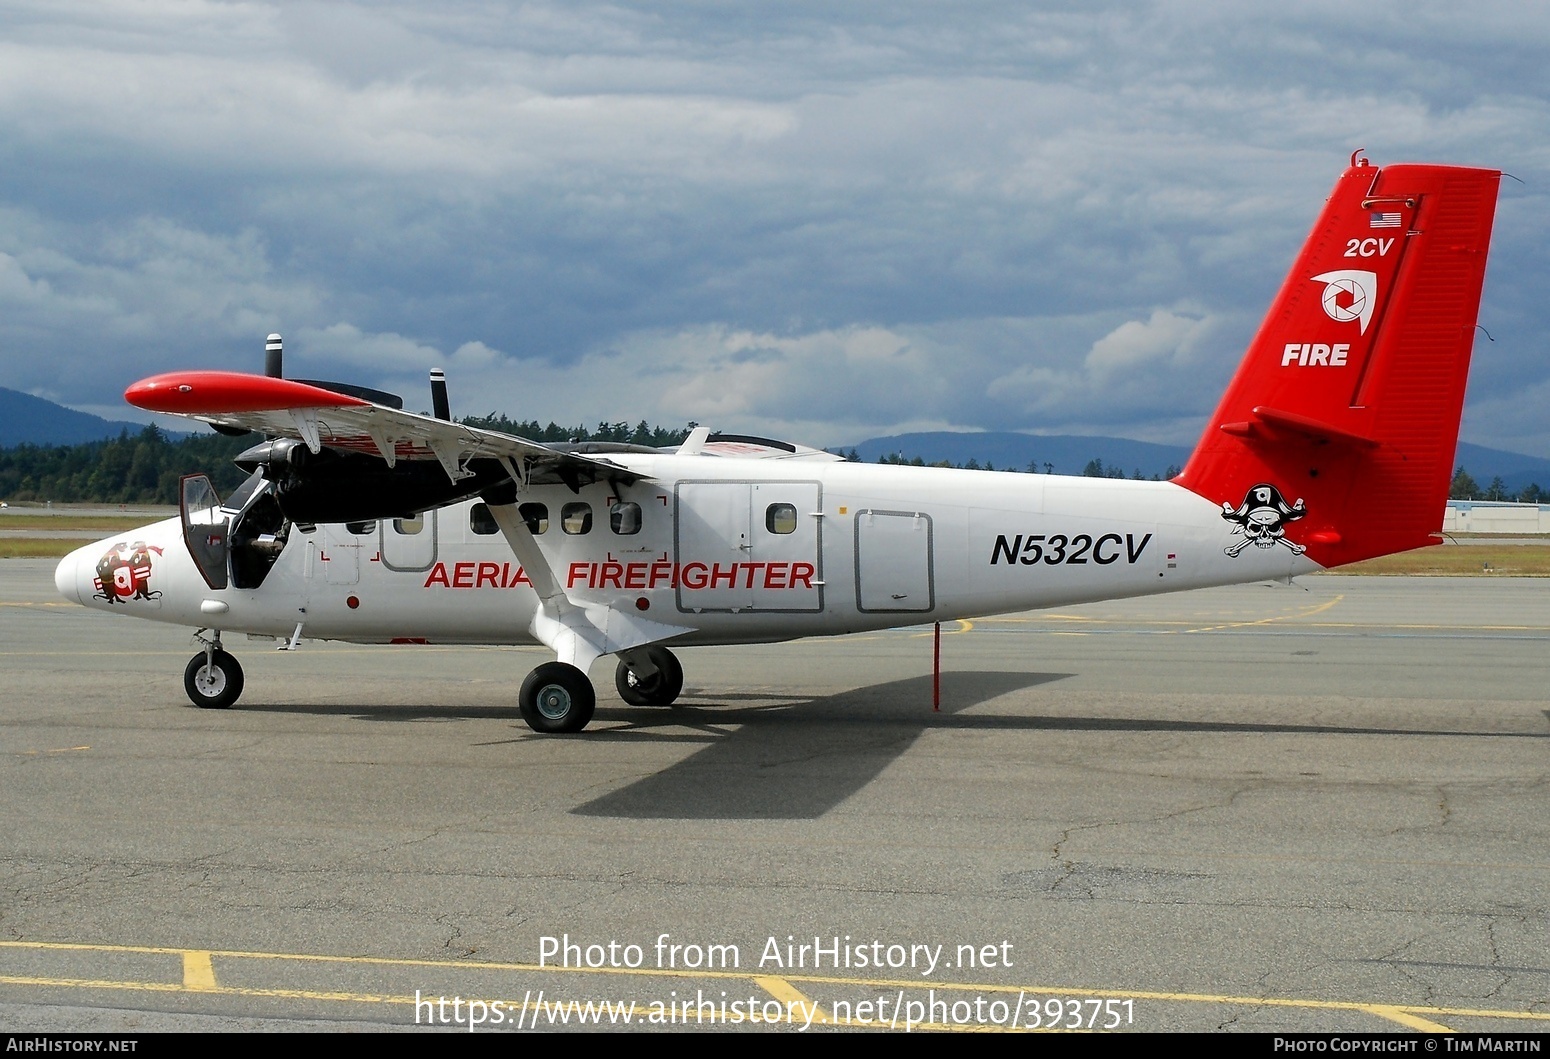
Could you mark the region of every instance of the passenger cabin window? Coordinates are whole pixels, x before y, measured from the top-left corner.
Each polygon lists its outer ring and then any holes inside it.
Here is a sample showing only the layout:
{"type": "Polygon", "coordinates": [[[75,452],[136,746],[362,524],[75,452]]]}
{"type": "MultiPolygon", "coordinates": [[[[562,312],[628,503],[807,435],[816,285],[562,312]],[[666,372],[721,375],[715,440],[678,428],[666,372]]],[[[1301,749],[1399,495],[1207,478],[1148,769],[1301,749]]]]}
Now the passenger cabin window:
{"type": "Polygon", "coordinates": [[[416,535],[422,532],[424,525],[424,516],[420,515],[410,519],[394,519],[393,525],[396,532],[401,535],[416,535]]]}
{"type": "Polygon", "coordinates": [[[519,513],[531,534],[540,535],[547,531],[549,524],[549,513],[546,505],[541,503],[525,503],[519,506],[519,513]]]}
{"type": "Polygon", "coordinates": [[[592,521],[591,506],[587,503],[583,502],[567,503],[562,509],[562,527],[565,533],[571,535],[583,535],[590,532],[592,521]]]}
{"type": "Polygon", "coordinates": [[[770,533],[783,535],[793,533],[797,530],[798,521],[796,507],[790,504],[779,503],[769,505],[766,512],[766,528],[770,533]]]}
{"type": "Polygon", "coordinates": [[[499,526],[485,503],[477,503],[470,509],[470,528],[475,535],[492,535],[499,532],[499,526]]]}
{"type": "Polygon", "coordinates": [[[345,528],[348,533],[359,536],[369,535],[375,533],[377,525],[375,520],[351,522],[345,524],[345,528]]]}
{"type": "Polygon", "coordinates": [[[614,504],[610,510],[610,523],[613,533],[621,535],[632,535],[638,533],[641,528],[641,509],[638,504],[631,502],[620,502],[614,504]]]}

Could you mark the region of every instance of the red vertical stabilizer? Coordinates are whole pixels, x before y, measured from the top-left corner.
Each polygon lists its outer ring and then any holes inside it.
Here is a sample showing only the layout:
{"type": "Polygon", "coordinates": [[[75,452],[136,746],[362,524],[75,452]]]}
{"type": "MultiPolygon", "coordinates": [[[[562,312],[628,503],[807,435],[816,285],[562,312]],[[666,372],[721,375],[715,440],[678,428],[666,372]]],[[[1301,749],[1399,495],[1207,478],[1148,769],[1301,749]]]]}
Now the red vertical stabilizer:
{"type": "Polygon", "coordinates": [[[1289,503],[1300,497],[1307,513],[1287,523],[1286,537],[1306,547],[1308,556],[1326,567],[1437,543],[1447,498],[1500,176],[1499,171],[1426,165],[1371,166],[1364,161],[1343,173],[1177,484],[1229,508],[1238,508],[1257,485],[1274,485],[1289,503]]]}

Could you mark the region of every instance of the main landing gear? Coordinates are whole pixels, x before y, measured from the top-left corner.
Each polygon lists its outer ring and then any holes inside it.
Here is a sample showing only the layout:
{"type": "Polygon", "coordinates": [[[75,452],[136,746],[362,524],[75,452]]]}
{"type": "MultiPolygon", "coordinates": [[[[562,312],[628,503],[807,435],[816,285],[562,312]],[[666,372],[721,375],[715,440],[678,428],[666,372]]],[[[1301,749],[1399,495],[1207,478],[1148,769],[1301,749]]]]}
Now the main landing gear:
{"type": "Polygon", "coordinates": [[[591,720],[595,709],[595,691],[586,673],[572,665],[556,661],[542,664],[533,670],[524,681],[519,692],[519,709],[526,723],[534,730],[541,733],[571,733],[579,731],[591,720]]]}
{"type": "Polygon", "coordinates": [[[622,654],[616,667],[615,684],[619,695],[629,705],[647,707],[664,707],[672,705],[682,691],[684,676],[682,666],[672,652],[660,646],[650,646],[622,654]]]}
{"type": "Polygon", "coordinates": [[[232,705],[240,696],[244,686],[243,670],[237,660],[221,648],[220,634],[217,630],[209,640],[202,636],[196,636],[205,646],[205,650],[191,659],[185,669],[184,678],[185,691],[193,705],[209,709],[225,709],[232,705]]]}
{"type": "MultiPolygon", "coordinates": [[[[524,681],[519,693],[519,707],[524,720],[535,731],[547,734],[574,733],[582,730],[594,716],[596,701],[595,690],[586,673],[572,665],[556,661],[542,664],[533,670],[524,681]]],[[[672,652],[658,645],[622,653],[616,669],[615,684],[619,695],[627,704],[637,706],[670,706],[682,691],[684,677],[682,666],[672,652]]]]}

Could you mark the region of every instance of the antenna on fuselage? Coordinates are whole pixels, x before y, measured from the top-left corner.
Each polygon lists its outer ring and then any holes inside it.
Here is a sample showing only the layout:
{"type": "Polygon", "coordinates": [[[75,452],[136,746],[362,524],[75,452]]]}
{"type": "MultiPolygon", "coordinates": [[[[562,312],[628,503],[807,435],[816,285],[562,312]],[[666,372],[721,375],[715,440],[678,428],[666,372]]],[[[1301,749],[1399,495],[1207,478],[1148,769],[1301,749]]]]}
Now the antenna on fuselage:
{"type": "Polygon", "coordinates": [[[268,335],[266,342],[265,375],[272,378],[283,378],[283,343],[282,336],[276,332],[268,335]]]}
{"type": "Polygon", "coordinates": [[[433,413],[435,418],[447,421],[451,421],[448,393],[443,369],[430,369],[430,385],[433,403],[433,413]]]}
{"type": "Polygon", "coordinates": [[[706,426],[695,426],[677,450],[676,455],[700,455],[710,435],[710,428],[706,426]]]}

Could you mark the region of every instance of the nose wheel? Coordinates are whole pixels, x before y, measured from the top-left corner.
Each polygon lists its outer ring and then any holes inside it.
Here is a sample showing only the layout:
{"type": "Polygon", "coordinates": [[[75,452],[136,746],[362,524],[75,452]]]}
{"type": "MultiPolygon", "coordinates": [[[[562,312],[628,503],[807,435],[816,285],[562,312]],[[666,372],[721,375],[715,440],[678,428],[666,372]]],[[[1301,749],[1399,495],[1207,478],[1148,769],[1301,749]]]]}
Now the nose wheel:
{"type": "Polygon", "coordinates": [[[234,657],[217,647],[212,647],[190,659],[185,671],[184,678],[185,691],[193,705],[208,709],[226,709],[240,697],[244,684],[243,671],[234,657]]]}
{"type": "Polygon", "coordinates": [[[658,646],[651,646],[622,655],[616,667],[615,684],[620,697],[629,705],[666,707],[674,703],[682,691],[684,679],[683,669],[675,655],[668,649],[658,646]]]}

